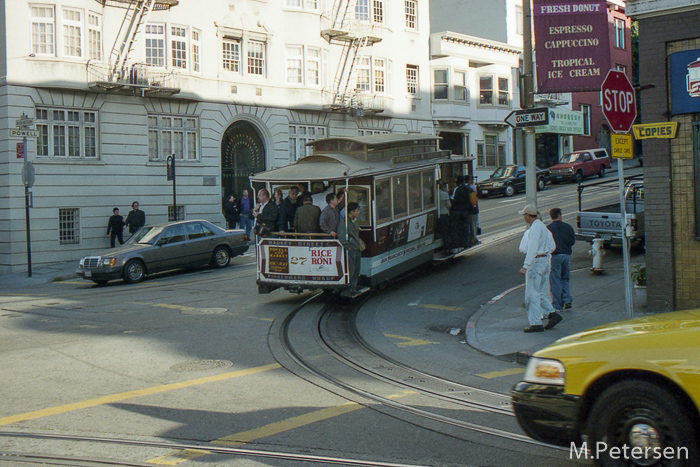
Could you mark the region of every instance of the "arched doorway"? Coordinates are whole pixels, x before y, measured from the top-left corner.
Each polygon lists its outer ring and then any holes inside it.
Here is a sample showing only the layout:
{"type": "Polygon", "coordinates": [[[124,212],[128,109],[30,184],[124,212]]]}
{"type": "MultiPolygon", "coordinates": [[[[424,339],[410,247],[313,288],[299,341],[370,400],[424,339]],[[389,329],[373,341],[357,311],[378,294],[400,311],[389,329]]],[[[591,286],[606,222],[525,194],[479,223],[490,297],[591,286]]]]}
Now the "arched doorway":
{"type": "Polygon", "coordinates": [[[265,170],[265,150],[262,139],[253,125],[244,121],[238,121],[229,126],[224,133],[221,146],[222,188],[222,197],[227,199],[230,194],[234,194],[239,199],[244,189],[250,189],[249,177],[251,173],[257,173],[265,170]]]}

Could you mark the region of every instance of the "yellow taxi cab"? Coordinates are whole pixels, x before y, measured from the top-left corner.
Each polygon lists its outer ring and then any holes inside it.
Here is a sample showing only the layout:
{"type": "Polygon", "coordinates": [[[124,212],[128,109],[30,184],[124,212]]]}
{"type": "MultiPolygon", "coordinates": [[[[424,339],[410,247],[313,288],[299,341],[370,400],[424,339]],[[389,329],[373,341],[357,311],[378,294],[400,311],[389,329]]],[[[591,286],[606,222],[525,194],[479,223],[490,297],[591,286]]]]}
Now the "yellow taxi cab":
{"type": "Polygon", "coordinates": [[[511,396],[517,420],[525,432],[536,440],[569,448],[572,458],[594,460],[598,466],[700,466],[700,309],[651,315],[601,326],[563,338],[534,354],[529,360],[523,380],[513,387],[511,396]]]}

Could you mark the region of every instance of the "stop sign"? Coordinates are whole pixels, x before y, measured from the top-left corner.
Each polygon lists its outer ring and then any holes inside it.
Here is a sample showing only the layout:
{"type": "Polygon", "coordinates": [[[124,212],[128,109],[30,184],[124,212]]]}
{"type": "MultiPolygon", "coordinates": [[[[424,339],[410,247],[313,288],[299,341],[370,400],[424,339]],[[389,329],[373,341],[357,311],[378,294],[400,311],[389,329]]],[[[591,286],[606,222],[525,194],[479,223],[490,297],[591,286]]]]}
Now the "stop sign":
{"type": "Polygon", "coordinates": [[[635,94],[634,90],[629,80],[624,72],[615,70],[610,70],[607,75],[601,86],[603,113],[606,119],[614,132],[628,133],[637,115],[636,107],[635,94]]]}

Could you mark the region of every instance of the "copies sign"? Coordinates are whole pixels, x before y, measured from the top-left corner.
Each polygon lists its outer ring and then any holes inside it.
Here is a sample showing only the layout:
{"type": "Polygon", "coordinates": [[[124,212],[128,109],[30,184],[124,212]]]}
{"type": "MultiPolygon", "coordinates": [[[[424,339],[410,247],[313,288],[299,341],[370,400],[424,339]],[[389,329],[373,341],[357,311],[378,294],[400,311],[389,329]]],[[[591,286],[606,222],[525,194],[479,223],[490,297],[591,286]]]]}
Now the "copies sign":
{"type": "Polygon", "coordinates": [[[609,34],[607,5],[605,0],[574,1],[552,0],[534,0],[533,8],[536,61],[537,93],[588,91],[598,91],[606,73],[610,67],[609,34]]]}

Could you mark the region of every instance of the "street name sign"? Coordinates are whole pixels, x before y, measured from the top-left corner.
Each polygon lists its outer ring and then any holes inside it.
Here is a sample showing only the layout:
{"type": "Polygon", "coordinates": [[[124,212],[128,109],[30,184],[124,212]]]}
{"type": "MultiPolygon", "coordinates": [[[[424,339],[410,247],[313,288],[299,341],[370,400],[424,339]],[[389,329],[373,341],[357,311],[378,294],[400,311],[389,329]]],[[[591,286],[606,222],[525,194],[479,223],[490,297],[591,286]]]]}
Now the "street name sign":
{"type": "Polygon", "coordinates": [[[21,118],[17,120],[16,119],[15,123],[17,127],[28,127],[33,125],[34,123],[34,119],[28,118],[21,118]]]}
{"type": "Polygon", "coordinates": [[[38,138],[39,136],[39,130],[30,130],[22,129],[16,128],[18,129],[10,129],[9,132],[9,136],[12,137],[19,137],[24,138],[22,137],[33,138],[38,138]]]}
{"type": "Polygon", "coordinates": [[[647,139],[651,138],[660,139],[672,139],[676,137],[678,126],[678,122],[661,122],[659,123],[643,124],[633,125],[632,129],[634,134],[635,139],[647,139]]]}
{"type": "Polygon", "coordinates": [[[505,118],[504,122],[514,128],[520,128],[547,125],[549,122],[549,109],[545,107],[543,108],[539,108],[519,110],[513,111],[505,118]]]}
{"type": "Polygon", "coordinates": [[[635,92],[628,78],[624,72],[610,69],[601,87],[603,110],[603,114],[614,132],[621,133],[628,133],[637,115],[635,92]]]}

